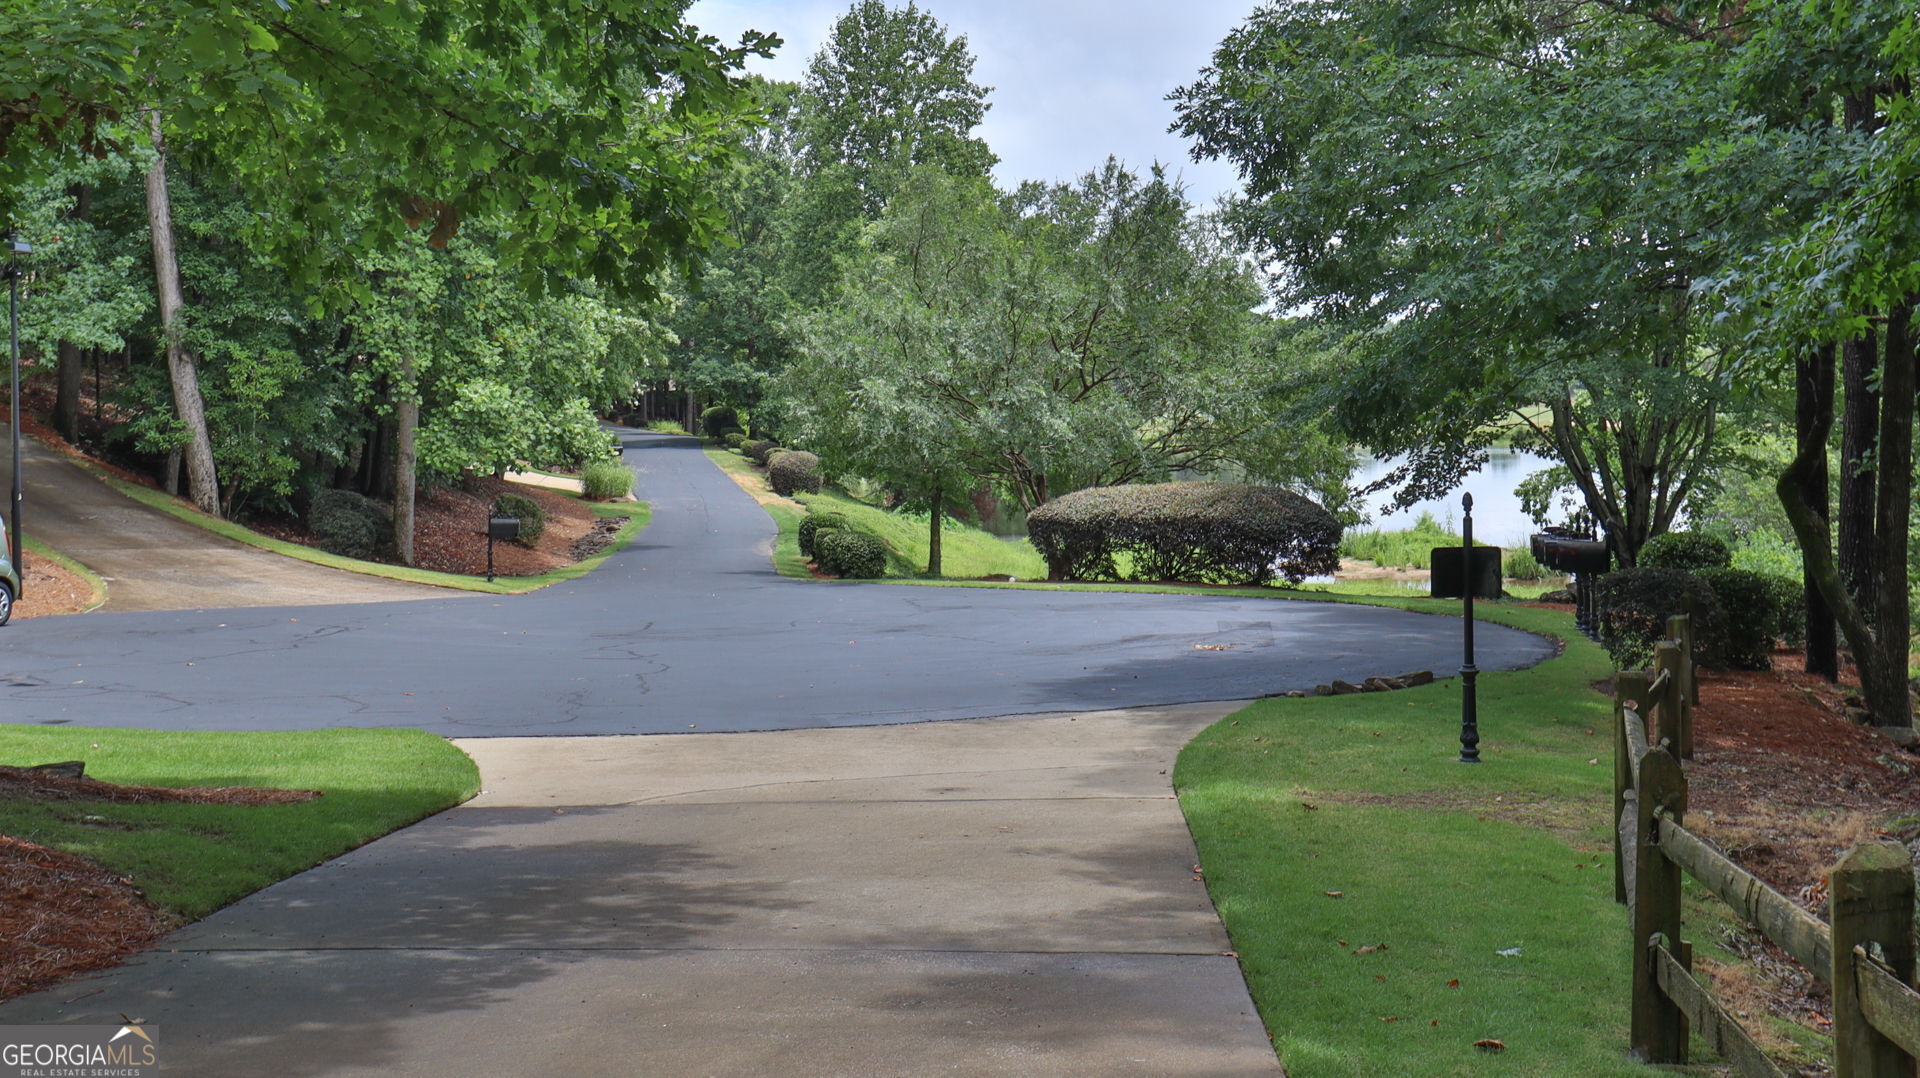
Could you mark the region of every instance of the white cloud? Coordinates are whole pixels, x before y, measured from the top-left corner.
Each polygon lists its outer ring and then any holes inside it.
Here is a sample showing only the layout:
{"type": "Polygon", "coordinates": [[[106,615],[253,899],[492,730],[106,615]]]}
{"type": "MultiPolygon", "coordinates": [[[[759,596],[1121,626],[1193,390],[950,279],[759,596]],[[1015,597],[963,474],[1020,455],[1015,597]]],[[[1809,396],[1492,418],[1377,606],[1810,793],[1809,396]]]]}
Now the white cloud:
{"type": "MultiPolygon", "coordinates": [[[[976,59],[975,81],[994,87],[981,133],[1002,160],[995,173],[1004,186],[1028,179],[1068,180],[1097,167],[1112,153],[1140,172],[1157,159],[1186,182],[1190,199],[1203,206],[1238,186],[1229,164],[1191,161],[1185,139],[1166,130],[1175,117],[1166,94],[1195,79],[1222,38],[1252,12],[1253,0],[1186,0],[1180,4],[1139,0],[1036,0],[1025,4],[996,0],[938,0],[918,6],[966,38],[976,59]]],[[[687,13],[690,21],[726,41],[748,28],[778,33],[786,42],[775,60],[757,62],[753,69],[770,77],[797,80],[848,3],[825,0],[698,0],[687,13]]]]}

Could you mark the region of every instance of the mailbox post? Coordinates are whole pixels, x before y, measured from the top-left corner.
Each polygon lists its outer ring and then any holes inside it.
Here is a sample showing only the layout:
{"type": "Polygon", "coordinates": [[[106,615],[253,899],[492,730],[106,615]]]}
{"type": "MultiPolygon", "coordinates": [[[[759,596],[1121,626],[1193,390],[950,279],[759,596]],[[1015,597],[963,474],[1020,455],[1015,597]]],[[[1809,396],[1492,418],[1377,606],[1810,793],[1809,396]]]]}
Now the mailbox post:
{"type": "MultiPolygon", "coordinates": [[[[1480,741],[1477,723],[1477,669],[1474,658],[1474,583],[1470,577],[1462,588],[1464,620],[1464,661],[1460,671],[1462,688],[1462,713],[1459,763],[1474,764],[1481,762],[1478,746],[1480,741]]],[[[1471,567],[1473,548],[1471,509],[1474,503],[1470,493],[1464,493],[1463,500],[1462,564],[1471,567]]]]}
{"type": "Polygon", "coordinates": [[[512,541],[519,537],[521,524],[520,518],[511,516],[500,515],[497,511],[490,511],[487,533],[487,580],[490,584],[495,580],[494,557],[494,544],[496,540],[512,541]]]}

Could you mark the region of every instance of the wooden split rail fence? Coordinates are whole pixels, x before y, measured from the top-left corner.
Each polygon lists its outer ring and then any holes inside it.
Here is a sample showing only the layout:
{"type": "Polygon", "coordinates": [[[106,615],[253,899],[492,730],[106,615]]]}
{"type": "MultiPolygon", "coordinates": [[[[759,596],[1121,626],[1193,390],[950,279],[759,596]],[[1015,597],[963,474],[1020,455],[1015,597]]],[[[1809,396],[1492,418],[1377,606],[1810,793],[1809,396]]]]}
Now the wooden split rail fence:
{"type": "Polygon", "coordinates": [[[1669,639],[1657,646],[1654,671],[1620,674],[1616,679],[1615,765],[1616,898],[1629,906],[1633,945],[1631,1055],[1648,1063],[1685,1064],[1691,1027],[1746,1076],[1786,1076],[1692,975],[1691,946],[1682,941],[1682,871],[1689,875],[1830,987],[1833,995],[1834,1078],[1914,1078],[1920,1051],[1920,995],[1915,983],[1915,879],[1913,861],[1903,846],[1890,842],[1867,843],[1848,851],[1829,873],[1830,922],[1823,922],[1748,873],[1684,826],[1688,785],[1679,760],[1692,755],[1691,707],[1696,700],[1685,617],[1668,621],[1669,639]]]}

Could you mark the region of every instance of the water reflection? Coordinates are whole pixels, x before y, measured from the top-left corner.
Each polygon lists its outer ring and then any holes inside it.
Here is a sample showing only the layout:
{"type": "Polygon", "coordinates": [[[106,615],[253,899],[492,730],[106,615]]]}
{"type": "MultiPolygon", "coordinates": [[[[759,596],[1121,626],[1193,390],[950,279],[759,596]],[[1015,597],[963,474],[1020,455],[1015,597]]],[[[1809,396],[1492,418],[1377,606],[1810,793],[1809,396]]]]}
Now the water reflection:
{"type": "MultiPolygon", "coordinates": [[[[1457,533],[1461,517],[1461,493],[1473,494],[1475,540],[1508,548],[1526,545],[1527,537],[1538,529],[1522,509],[1514,488],[1531,473],[1553,466],[1553,460],[1536,454],[1496,447],[1487,450],[1489,460],[1444,498],[1422,502],[1391,514],[1386,511],[1391,491],[1380,491],[1362,499],[1370,521],[1359,527],[1384,531],[1410,528],[1424,511],[1457,533]]],[[[1365,487],[1405,463],[1404,456],[1383,461],[1368,457],[1360,462],[1349,485],[1355,488],[1365,487]]]]}

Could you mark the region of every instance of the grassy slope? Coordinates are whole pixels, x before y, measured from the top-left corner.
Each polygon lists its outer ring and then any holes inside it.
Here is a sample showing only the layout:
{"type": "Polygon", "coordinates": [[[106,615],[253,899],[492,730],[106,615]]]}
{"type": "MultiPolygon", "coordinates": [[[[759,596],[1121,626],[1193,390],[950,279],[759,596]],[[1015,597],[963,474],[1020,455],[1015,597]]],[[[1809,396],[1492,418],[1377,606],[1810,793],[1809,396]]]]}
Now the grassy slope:
{"type": "Polygon", "coordinates": [[[1387,694],[1259,702],[1207,730],[1182,753],[1174,776],[1216,900],[1283,1063],[1296,1078],[1392,1074],[1598,1076],[1646,1073],[1624,1059],[1626,1006],[1625,919],[1613,901],[1608,829],[1610,704],[1590,687],[1609,672],[1604,654],[1551,611],[1482,607],[1486,617],[1568,640],[1565,655],[1528,671],[1483,674],[1478,695],[1484,764],[1458,764],[1459,691],[1454,681],[1387,694]],[[1488,1037],[1508,1046],[1496,1055],[1472,1047],[1488,1037]],[[1361,956],[1354,949],[1377,943],[1387,947],[1361,956]]]}
{"type": "MultiPolygon", "coordinates": [[[[1010,542],[949,518],[942,529],[942,578],[967,580],[990,576],[1043,580],[1047,574],[1045,562],[1027,541],[1010,542]]],[[[889,549],[889,575],[924,576],[927,564],[929,533],[927,517],[896,513],[870,506],[831,491],[798,498],[812,510],[839,512],[847,516],[856,528],[879,537],[889,549]]]]}
{"type": "Polygon", "coordinates": [[[75,853],[131,878],[155,903],[184,920],[198,918],[257,889],[473,796],[480,784],[473,762],[443,738],[412,730],[328,730],[285,732],[186,732],[0,725],[0,760],[18,764],[84,759],[90,776],[118,783],[169,786],[264,786],[323,790],[323,797],[302,804],[246,807],[166,804],[152,805],[0,800],[0,833],[75,853]]]}

